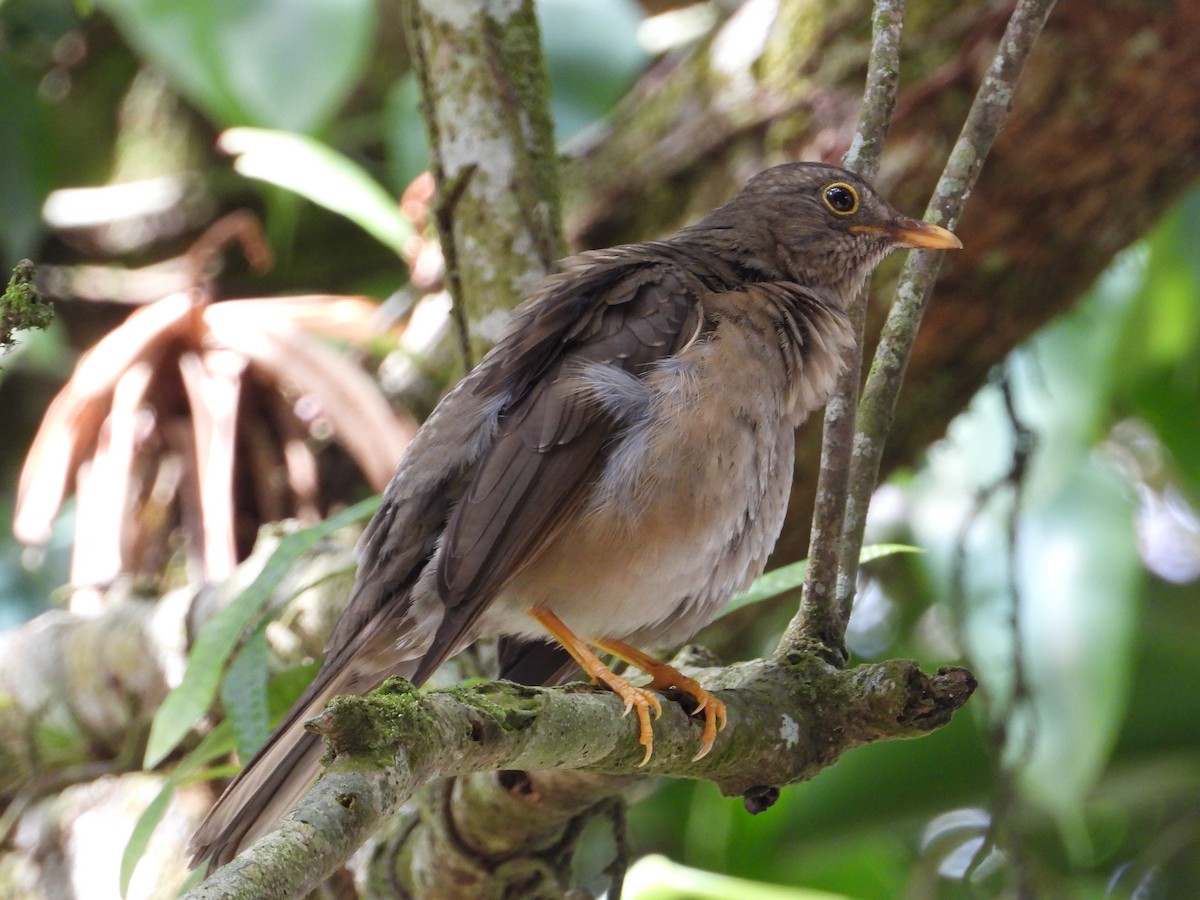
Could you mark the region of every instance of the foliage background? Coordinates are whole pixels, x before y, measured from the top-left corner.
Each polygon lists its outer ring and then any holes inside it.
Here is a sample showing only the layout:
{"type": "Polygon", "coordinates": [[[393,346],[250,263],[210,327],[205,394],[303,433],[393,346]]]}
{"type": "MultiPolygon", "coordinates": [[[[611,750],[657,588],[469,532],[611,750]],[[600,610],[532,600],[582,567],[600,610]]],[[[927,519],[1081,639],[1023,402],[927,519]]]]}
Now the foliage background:
{"type": "MultiPolygon", "coordinates": [[[[665,784],[631,813],[635,846],[701,869],[865,898],[992,895],[1022,872],[1045,896],[1186,897],[1200,890],[1200,519],[1200,192],[1194,190],[1140,242],[1117,258],[1074,312],[1050,325],[1013,355],[916,468],[895,476],[877,497],[871,540],[906,540],[928,551],[873,563],[851,627],[852,648],[861,659],[913,655],[930,666],[964,660],[980,675],[982,691],[952,725],[920,741],[861,748],[809,784],[789,789],[771,812],[752,818],[706,785],[665,784]],[[1015,452],[1029,460],[1021,479],[1007,479],[1015,452]]],[[[55,0],[6,0],[0,8],[0,249],[8,269],[23,255],[54,267],[106,260],[137,266],[179,251],[213,211],[249,206],[262,215],[279,264],[259,277],[234,260],[221,275],[220,290],[230,296],[323,290],[386,297],[408,280],[396,255],[350,222],[284,191],[239,177],[213,146],[219,130],[238,125],[285,129],[316,137],[362,165],[395,197],[424,167],[422,129],[396,9],[366,0],[152,3],[106,0],[90,11],[55,0]],[[147,232],[113,230],[106,242],[51,227],[43,210],[52,189],[127,181],[181,174],[188,198],[147,232]]],[[[587,132],[653,60],[653,32],[638,29],[647,12],[633,3],[548,0],[540,5],[559,138],[568,148],[595,137],[587,132]]],[[[59,322],[4,361],[0,386],[6,424],[0,437],[0,509],[10,514],[18,468],[41,413],[81,352],[124,316],[127,305],[58,296],[59,322]]],[[[66,579],[70,511],[40,556],[0,538],[0,625],[14,626],[45,606],[66,579]]],[[[731,657],[769,651],[790,612],[784,603],[741,615],[701,638],[731,657]]],[[[697,30],[718,13],[716,4],[690,7],[697,30]]]]}

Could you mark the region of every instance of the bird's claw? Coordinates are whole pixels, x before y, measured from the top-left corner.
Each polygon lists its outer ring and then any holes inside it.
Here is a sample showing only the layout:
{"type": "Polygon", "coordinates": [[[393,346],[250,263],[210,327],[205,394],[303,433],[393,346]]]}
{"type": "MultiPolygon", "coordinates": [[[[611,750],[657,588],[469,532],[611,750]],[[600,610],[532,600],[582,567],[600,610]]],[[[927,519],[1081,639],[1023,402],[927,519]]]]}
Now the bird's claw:
{"type": "Polygon", "coordinates": [[[674,689],[694,700],[696,705],[690,714],[694,716],[703,715],[704,723],[699,751],[693,758],[693,762],[702,759],[711,751],[719,731],[723,730],[727,722],[727,712],[725,704],[704,688],[696,681],[666,664],[660,664],[647,672],[653,677],[647,688],[661,690],[674,689]]]}
{"type": "Polygon", "coordinates": [[[693,762],[698,761],[706,756],[712,749],[718,732],[724,729],[727,723],[727,711],[724,703],[706,692],[706,696],[699,704],[693,715],[704,712],[705,725],[702,733],[700,749],[692,759],[693,762]]]}

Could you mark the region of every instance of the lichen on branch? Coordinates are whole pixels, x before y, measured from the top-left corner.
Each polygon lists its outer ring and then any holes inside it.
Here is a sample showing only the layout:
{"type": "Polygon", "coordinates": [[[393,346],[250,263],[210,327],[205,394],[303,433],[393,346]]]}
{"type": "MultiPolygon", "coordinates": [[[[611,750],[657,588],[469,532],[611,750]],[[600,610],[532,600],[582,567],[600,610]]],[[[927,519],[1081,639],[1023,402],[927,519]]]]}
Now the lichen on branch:
{"type": "Polygon", "coordinates": [[[34,282],[35,269],[33,263],[26,258],[17,263],[0,301],[0,355],[8,351],[16,342],[14,336],[17,331],[47,328],[54,316],[52,304],[41,296],[34,282]]]}

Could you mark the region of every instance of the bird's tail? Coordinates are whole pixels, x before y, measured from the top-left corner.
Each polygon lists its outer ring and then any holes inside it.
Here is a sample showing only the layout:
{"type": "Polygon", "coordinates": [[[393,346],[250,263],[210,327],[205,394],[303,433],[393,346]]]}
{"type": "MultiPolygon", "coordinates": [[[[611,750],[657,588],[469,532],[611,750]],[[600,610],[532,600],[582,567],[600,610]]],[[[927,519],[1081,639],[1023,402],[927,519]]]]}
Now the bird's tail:
{"type": "Polygon", "coordinates": [[[396,660],[395,636],[386,634],[387,629],[374,629],[365,641],[356,641],[335,656],[327,659],[311,685],[291,709],[282,724],[221,795],[195,833],[189,848],[192,868],[208,858],[210,871],[226,863],[272,828],[318,778],[324,746],[321,738],[304,730],[304,721],[320,714],[330,699],[339,694],[363,694],[372,690],[391,674],[411,679],[420,657],[396,660]]]}

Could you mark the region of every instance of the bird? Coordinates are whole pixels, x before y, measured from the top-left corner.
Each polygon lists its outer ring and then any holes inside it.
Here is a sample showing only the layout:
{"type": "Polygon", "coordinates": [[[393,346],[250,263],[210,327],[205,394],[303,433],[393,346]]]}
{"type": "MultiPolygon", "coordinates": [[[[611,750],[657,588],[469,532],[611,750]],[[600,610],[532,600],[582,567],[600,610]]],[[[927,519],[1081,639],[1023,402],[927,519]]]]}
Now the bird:
{"type": "Polygon", "coordinates": [[[696,682],[638,648],[680,645],[715,617],[731,596],[761,574],[781,530],[792,480],[796,428],[828,399],[854,337],[845,311],[879,261],[898,248],[957,249],[962,244],[948,229],[897,213],[867,182],[834,165],[792,161],[760,171],[727,203],[666,239],[585,252],[565,260],[514,313],[507,331],[480,363],[442,399],[411,441],[359,543],[356,583],[314,680],[264,746],[223,792],[192,838],[192,865],[220,866],[271,829],[320,774],[321,740],[303,727],[335,694],[366,693],[394,674],[421,686],[442,663],[481,637],[498,638],[499,676],[527,684],[556,684],[578,667],[635,711],[644,764],[653,750],[652,716],[662,711],[657,693],[674,687],[703,721],[697,758],[710,751],[728,716],[723,703],[696,682]],[[596,651],[613,655],[652,677],[638,687],[603,664],[596,651]]]}

